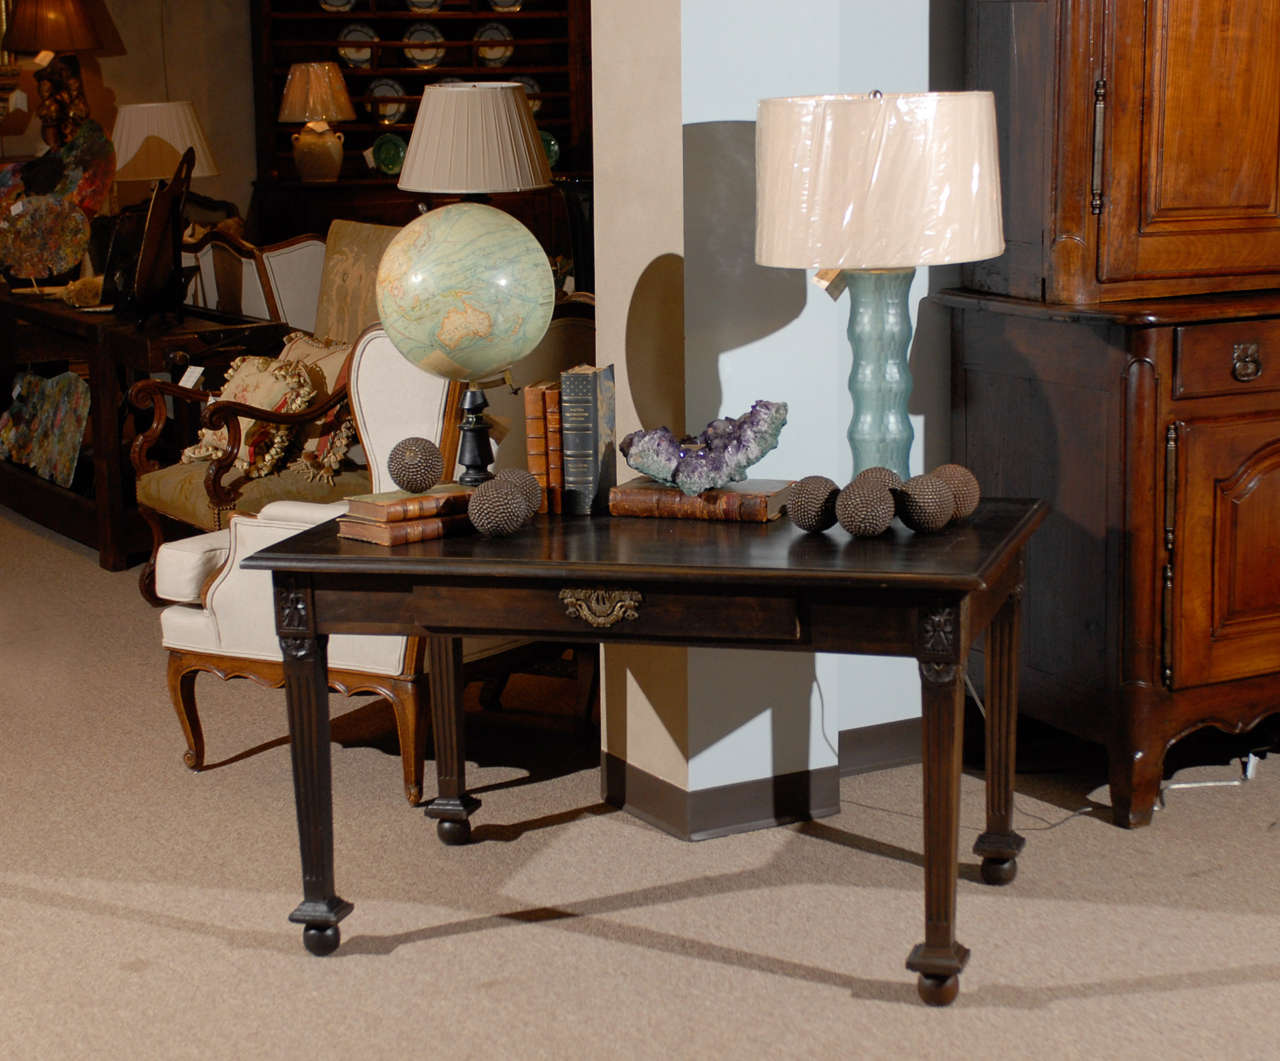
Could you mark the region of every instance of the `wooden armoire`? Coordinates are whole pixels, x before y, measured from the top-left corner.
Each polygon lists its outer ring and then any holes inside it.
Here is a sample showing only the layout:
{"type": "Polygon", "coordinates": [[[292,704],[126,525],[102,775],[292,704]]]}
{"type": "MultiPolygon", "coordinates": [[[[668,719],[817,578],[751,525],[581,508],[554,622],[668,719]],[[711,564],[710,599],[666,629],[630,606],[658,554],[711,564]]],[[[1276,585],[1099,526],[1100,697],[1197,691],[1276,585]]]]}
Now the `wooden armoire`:
{"type": "Polygon", "coordinates": [[[1160,789],[1165,752],[1174,741],[1203,726],[1241,733],[1280,709],[1280,49],[1280,0],[967,0],[967,87],[994,91],[997,103],[1007,248],[1002,257],[965,267],[962,287],[933,297],[952,314],[952,459],[972,467],[987,495],[1045,497],[1054,510],[1029,550],[1021,708],[1027,714],[1107,747],[1114,819],[1126,827],[1148,823],[1160,789]]]}

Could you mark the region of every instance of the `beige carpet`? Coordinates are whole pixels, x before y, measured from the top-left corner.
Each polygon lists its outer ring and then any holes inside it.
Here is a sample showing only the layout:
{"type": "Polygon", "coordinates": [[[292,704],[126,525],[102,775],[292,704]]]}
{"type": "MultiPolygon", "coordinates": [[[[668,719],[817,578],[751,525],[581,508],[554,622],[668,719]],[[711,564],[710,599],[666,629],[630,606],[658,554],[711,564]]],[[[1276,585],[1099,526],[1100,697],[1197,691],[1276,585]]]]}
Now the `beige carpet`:
{"type": "MultiPolygon", "coordinates": [[[[968,847],[982,826],[981,777],[964,777],[958,935],[974,951],[956,1004],[942,1011],[923,1007],[903,961],[922,933],[918,767],[905,767],[845,779],[838,817],[689,845],[601,804],[593,750],[547,724],[473,717],[470,780],[482,799],[472,847],[443,849],[421,812],[404,803],[388,713],[376,701],[333,701],[337,880],[341,894],[356,904],[334,957],[311,958],[287,917],[301,893],[282,693],[200,678],[211,769],[195,776],[181,765],[182,736],[167,700],[157,615],[136,594],[136,572],[104,573],[92,553],[0,509],[0,731],[4,732],[0,784],[0,1056],[7,1058],[358,1058],[443,1057],[1272,1058],[1280,1055],[1274,1016],[1280,976],[1280,756],[1268,756],[1248,785],[1174,789],[1150,829],[1126,832],[1109,825],[1100,775],[1020,775],[1016,823],[1029,840],[1016,883],[1001,890],[981,885],[968,847]]],[[[1176,780],[1235,778],[1237,766],[1209,764],[1182,771],[1176,780]]]]}

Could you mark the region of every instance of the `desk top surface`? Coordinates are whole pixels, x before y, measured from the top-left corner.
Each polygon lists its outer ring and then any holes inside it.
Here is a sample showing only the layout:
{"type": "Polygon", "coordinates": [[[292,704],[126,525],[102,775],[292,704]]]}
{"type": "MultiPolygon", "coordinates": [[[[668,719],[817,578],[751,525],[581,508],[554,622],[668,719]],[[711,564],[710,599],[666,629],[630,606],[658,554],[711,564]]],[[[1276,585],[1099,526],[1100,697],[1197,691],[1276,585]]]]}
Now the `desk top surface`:
{"type": "Polygon", "coordinates": [[[1033,500],[985,499],[970,519],[935,534],[914,534],[897,522],[879,538],[854,539],[837,526],[824,533],[804,533],[784,518],[766,524],[628,517],[536,517],[533,523],[511,537],[488,539],[475,534],[387,548],[337,537],[335,522],[323,523],[244,559],[245,568],[324,574],[451,580],[515,580],[624,578],[634,582],[800,586],[971,591],[981,589],[1027,541],[1048,513],[1044,502],[1033,500]]]}

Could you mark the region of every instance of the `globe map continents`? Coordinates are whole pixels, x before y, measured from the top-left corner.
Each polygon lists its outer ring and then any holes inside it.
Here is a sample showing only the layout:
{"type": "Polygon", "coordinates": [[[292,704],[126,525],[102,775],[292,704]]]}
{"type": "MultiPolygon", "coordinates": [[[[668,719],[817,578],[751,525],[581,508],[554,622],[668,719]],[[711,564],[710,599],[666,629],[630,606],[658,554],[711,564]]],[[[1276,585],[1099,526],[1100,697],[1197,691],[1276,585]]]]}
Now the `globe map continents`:
{"type": "Polygon", "coordinates": [[[547,330],[555,300],[554,277],[546,252],[525,226],[505,212],[481,203],[458,203],[431,210],[408,224],[391,240],[380,261],[376,283],[377,303],[381,324],[400,353],[423,370],[449,379],[476,381],[497,376],[534,349],[547,330]]]}

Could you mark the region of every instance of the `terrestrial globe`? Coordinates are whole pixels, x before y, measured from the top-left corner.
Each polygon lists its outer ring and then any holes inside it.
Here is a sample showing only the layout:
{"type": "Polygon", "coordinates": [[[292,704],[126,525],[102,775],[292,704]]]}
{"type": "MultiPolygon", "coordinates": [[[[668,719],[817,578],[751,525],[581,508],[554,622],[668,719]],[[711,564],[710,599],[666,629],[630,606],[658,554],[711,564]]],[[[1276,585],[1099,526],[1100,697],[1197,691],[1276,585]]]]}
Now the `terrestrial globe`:
{"type": "Polygon", "coordinates": [[[538,346],[550,322],[555,299],[554,275],[546,253],[532,233],[511,215],[485,204],[466,202],[433,209],[408,224],[393,238],[381,258],[376,281],[377,303],[381,324],[400,353],[423,370],[450,379],[475,382],[499,376],[538,346]]]}

